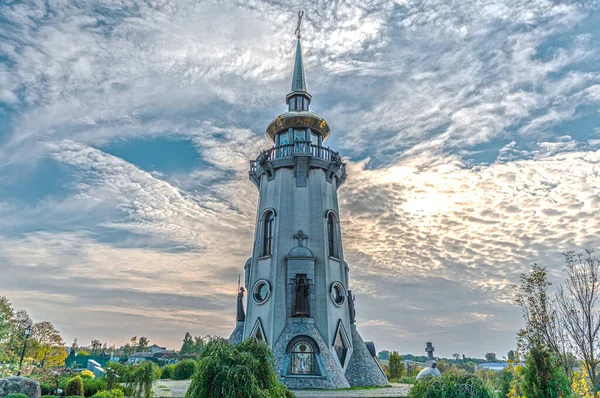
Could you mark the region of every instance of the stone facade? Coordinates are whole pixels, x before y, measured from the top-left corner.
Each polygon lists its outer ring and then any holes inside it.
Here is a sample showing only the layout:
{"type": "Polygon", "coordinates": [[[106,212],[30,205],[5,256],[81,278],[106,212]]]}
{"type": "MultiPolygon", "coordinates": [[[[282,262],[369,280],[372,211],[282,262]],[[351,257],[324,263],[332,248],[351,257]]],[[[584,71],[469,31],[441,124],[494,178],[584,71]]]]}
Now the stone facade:
{"type": "Polygon", "coordinates": [[[25,377],[17,376],[13,376],[9,377],[0,379],[0,398],[10,394],[15,393],[21,393],[26,395],[30,398],[39,398],[41,395],[41,391],[40,384],[36,381],[25,377]]]}
{"type": "Polygon", "coordinates": [[[244,328],[244,322],[237,322],[235,329],[234,329],[229,338],[228,341],[235,346],[242,342],[243,338],[244,328]]]}
{"type": "Polygon", "coordinates": [[[353,353],[345,373],[345,375],[351,387],[376,386],[384,386],[389,384],[387,378],[375,358],[374,358],[357,330],[355,325],[352,325],[352,335],[353,353]]]}
{"type": "Polygon", "coordinates": [[[276,371],[280,378],[289,388],[296,389],[321,388],[348,388],[351,386],[344,375],[343,370],[336,358],[332,355],[330,347],[325,342],[311,320],[300,318],[294,320],[290,320],[279,337],[278,341],[274,344],[273,349],[276,371]],[[298,336],[308,336],[317,343],[319,351],[317,355],[317,363],[321,374],[317,376],[294,376],[288,374],[287,369],[290,365],[290,355],[287,349],[291,340],[298,336]]]}

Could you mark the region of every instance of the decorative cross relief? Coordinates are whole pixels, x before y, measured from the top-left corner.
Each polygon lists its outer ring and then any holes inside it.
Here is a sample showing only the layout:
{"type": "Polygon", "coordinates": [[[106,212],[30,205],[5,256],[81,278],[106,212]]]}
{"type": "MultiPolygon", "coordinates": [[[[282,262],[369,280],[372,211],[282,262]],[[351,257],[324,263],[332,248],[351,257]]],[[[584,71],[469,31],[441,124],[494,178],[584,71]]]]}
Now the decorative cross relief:
{"type": "Polygon", "coordinates": [[[305,235],[302,230],[300,230],[297,232],[298,233],[293,235],[293,238],[298,240],[298,246],[302,247],[303,246],[303,242],[304,240],[308,240],[308,235],[305,235]]]}

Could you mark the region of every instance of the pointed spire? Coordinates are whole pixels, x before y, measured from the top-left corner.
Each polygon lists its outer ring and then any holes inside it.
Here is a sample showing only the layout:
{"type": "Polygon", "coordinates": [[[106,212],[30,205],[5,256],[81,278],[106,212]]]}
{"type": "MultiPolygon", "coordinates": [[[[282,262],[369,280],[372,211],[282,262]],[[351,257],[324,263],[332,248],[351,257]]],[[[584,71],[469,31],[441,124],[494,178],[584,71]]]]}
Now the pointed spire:
{"type": "Polygon", "coordinates": [[[300,41],[301,35],[300,29],[302,18],[305,12],[301,11],[298,14],[298,21],[295,33],[297,37],[297,42],[294,67],[292,79],[291,91],[286,95],[286,103],[290,106],[289,111],[308,111],[308,107],[310,103],[311,97],[306,90],[306,85],[304,73],[302,54],[302,50],[300,41]]]}
{"type": "Polygon", "coordinates": [[[298,91],[302,91],[306,92],[306,86],[304,72],[302,55],[302,51],[301,47],[300,38],[298,37],[296,49],[295,62],[293,75],[292,80],[291,92],[298,91]]]}

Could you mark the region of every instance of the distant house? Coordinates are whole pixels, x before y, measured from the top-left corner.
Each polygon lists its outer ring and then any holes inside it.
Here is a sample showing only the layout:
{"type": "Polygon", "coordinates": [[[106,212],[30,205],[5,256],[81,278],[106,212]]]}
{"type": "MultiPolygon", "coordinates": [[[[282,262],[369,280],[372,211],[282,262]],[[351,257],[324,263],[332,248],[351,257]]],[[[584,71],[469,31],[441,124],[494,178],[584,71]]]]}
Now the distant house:
{"type": "Polygon", "coordinates": [[[146,352],[138,352],[133,354],[129,356],[127,362],[130,363],[137,363],[145,361],[152,361],[152,358],[154,354],[148,351],[146,352]]]}
{"type": "Polygon", "coordinates": [[[158,353],[164,351],[166,351],[166,347],[161,347],[155,344],[154,344],[147,348],[153,354],[158,353]]]}
{"type": "MultiPolygon", "coordinates": [[[[509,367],[507,362],[503,362],[501,363],[483,363],[478,365],[478,368],[483,369],[498,371],[501,371],[509,367]]],[[[523,363],[519,363],[518,365],[524,365],[523,363]]]]}

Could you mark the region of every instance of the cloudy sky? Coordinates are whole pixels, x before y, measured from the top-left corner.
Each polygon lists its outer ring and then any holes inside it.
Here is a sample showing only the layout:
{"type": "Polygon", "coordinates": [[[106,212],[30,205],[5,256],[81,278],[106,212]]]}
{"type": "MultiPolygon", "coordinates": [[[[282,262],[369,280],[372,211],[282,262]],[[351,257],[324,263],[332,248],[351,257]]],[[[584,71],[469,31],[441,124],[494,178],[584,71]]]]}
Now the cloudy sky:
{"type": "Polygon", "coordinates": [[[345,254],[357,299],[357,317],[364,339],[374,340],[378,348],[423,354],[425,341],[433,341],[440,356],[457,352],[480,357],[491,350],[501,356],[514,347],[521,316],[511,301],[511,285],[534,261],[549,267],[554,280],[560,279],[563,250],[600,247],[600,50],[600,1],[520,0],[362,0],[298,2],[160,0],[2,0],[0,8],[0,292],[38,320],[52,320],[69,343],[75,336],[84,344],[94,338],[122,345],[134,334],[177,349],[184,333],[228,335],[233,327],[237,277],[251,251],[258,191],[247,178],[248,161],[269,146],[263,131],[272,118],[285,110],[284,98],[290,87],[297,9],[305,9],[303,41],[308,90],[313,96],[312,109],[327,119],[333,131],[328,144],[347,157],[349,178],[339,192],[345,254]]]}

